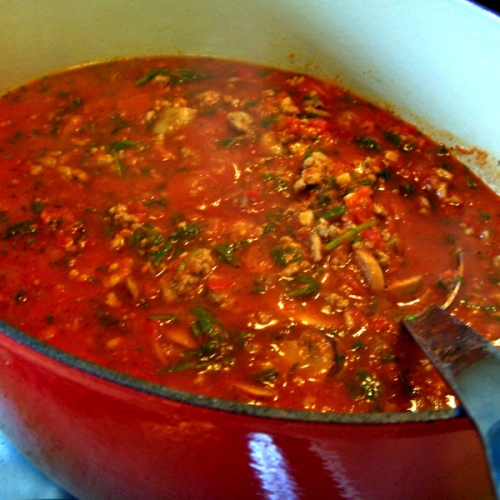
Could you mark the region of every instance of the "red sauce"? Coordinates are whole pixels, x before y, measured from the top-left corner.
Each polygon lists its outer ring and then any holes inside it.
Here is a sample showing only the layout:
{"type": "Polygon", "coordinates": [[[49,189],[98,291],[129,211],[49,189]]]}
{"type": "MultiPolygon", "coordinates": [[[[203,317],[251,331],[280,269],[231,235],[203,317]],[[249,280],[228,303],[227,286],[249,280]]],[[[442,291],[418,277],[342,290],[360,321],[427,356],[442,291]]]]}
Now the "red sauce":
{"type": "Polygon", "coordinates": [[[0,101],[0,315],[5,321],[56,347],[93,362],[150,381],[193,392],[253,404],[337,412],[398,411],[441,408],[456,404],[452,393],[399,324],[402,318],[444,301],[458,280],[463,284],[451,310],[494,342],[499,338],[499,199],[441,144],[437,144],[410,125],[343,89],[309,77],[237,62],[208,59],[164,57],[106,62],[51,75],[9,92],[0,101]],[[462,251],[465,273],[457,272],[457,248],[462,251]]]}

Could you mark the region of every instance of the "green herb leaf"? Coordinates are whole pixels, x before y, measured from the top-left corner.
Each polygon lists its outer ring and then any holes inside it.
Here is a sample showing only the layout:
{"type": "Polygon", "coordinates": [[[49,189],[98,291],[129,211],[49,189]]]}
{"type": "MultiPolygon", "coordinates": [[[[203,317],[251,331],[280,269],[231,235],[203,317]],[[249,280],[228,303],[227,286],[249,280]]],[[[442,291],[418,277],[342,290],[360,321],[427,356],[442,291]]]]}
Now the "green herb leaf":
{"type": "Polygon", "coordinates": [[[218,141],[218,144],[223,147],[230,147],[235,145],[239,143],[241,139],[241,137],[234,137],[236,138],[228,139],[223,139],[218,141]]]}
{"type": "Polygon", "coordinates": [[[275,262],[282,266],[286,266],[292,263],[302,261],[302,254],[299,248],[294,246],[281,246],[276,248],[271,252],[271,256],[275,262]]]}
{"type": "Polygon", "coordinates": [[[447,154],[448,154],[448,149],[445,144],[440,144],[437,151],[437,155],[439,156],[443,156],[447,154]]]}
{"type": "Polygon", "coordinates": [[[288,283],[287,287],[288,289],[286,293],[287,297],[292,298],[298,298],[305,297],[317,294],[320,290],[321,286],[319,282],[311,276],[300,274],[293,277],[288,283]]]}
{"type": "Polygon", "coordinates": [[[175,254],[189,241],[195,238],[202,229],[197,223],[193,222],[186,223],[175,230],[168,237],[164,237],[156,227],[148,220],[146,223],[134,230],[129,242],[129,245],[142,251],[146,250],[148,259],[154,264],[159,265],[169,254],[175,254]]]}
{"type": "Polygon", "coordinates": [[[116,141],[111,144],[111,146],[113,150],[118,151],[127,149],[132,148],[136,146],[141,144],[140,142],[128,140],[124,140],[120,141],[116,141]]]}
{"type": "Polygon", "coordinates": [[[261,126],[265,128],[267,128],[278,120],[279,115],[275,114],[277,115],[272,115],[268,117],[261,120],[261,126]]]}
{"type": "Polygon", "coordinates": [[[37,232],[36,228],[30,220],[26,220],[14,224],[7,228],[4,237],[9,238],[16,236],[21,236],[33,234],[37,232]]]}
{"type": "Polygon", "coordinates": [[[32,208],[34,213],[39,214],[42,212],[45,206],[45,203],[39,200],[35,200],[33,203],[32,208]]]}
{"type": "Polygon", "coordinates": [[[351,346],[351,350],[355,351],[358,350],[365,348],[365,343],[363,341],[359,341],[357,342],[351,346]]]}
{"type": "Polygon", "coordinates": [[[378,398],[380,391],[380,383],[375,376],[364,370],[360,370],[356,372],[356,379],[358,380],[360,389],[366,398],[370,400],[374,400],[378,398]]]}
{"type": "Polygon", "coordinates": [[[400,185],[400,190],[403,195],[411,195],[415,193],[416,192],[416,188],[413,184],[409,183],[405,183],[405,184],[400,185]]]}
{"type": "Polygon", "coordinates": [[[111,148],[110,153],[114,159],[115,167],[120,177],[124,178],[125,176],[124,169],[119,157],[117,151],[111,148]]]}
{"type": "Polygon", "coordinates": [[[281,177],[279,177],[272,173],[267,171],[263,171],[265,172],[261,172],[261,179],[265,182],[273,182],[273,189],[278,192],[281,192],[287,190],[289,186],[287,180],[281,177]]]}
{"type": "Polygon", "coordinates": [[[214,247],[214,249],[220,261],[225,262],[235,267],[239,267],[240,265],[236,255],[236,250],[238,246],[237,244],[222,243],[224,244],[219,244],[214,247]]]}
{"type": "Polygon", "coordinates": [[[468,188],[473,189],[477,189],[477,183],[474,177],[471,173],[467,171],[466,178],[466,184],[468,188]]]}
{"type": "Polygon", "coordinates": [[[338,205],[328,210],[319,216],[320,218],[327,219],[339,217],[347,212],[347,209],[345,205],[338,205]]]}
{"type": "Polygon", "coordinates": [[[110,117],[110,121],[114,124],[114,128],[110,131],[112,135],[121,130],[125,128],[129,128],[130,124],[119,115],[114,115],[110,117]]]}
{"type": "Polygon", "coordinates": [[[326,244],[325,247],[326,250],[330,250],[334,249],[343,244],[351,241],[356,237],[363,231],[373,227],[377,224],[375,220],[371,220],[356,226],[355,226],[342,235],[326,244]]]}
{"type": "Polygon", "coordinates": [[[150,316],[150,319],[156,321],[161,321],[166,323],[170,323],[178,319],[177,315],[171,314],[161,314],[159,315],[154,315],[150,316]]]}
{"type": "Polygon", "coordinates": [[[357,146],[361,148],[375,151],[379,151],[382,149],[381,148],[377,141],[368,137],[364,136],[360,136],[358,137],[357,137],[355,141],[354,141],[357,146]]]}
{"type": "Polygon", "coordinates": [[[390,130],[385,130],[383,134],[385,139],[392,143],[395,147],[400,147],[402,143],[402,140],[400,135],[390,130]]]}
{"type": "Polygon", "coordinates": [[[470,309],[472,309],[483,312],[489,315],[495,317],[499,317],[495,314],[499,311],[500,307],[498,305],[494,304],[483,304],[467,303],[466,307],[470,309]]]}
{"type": "Polygon", "coordinates": [[[169,84],[175,84],[197,80],[205,77],[196,70],[191,68],[177,68],[172,70],[157,68],[151,68],[144,76],[138,79],[135,83],[137,86],[141,86],[159,76],[166,76],[170,77],[169,84]]]}
{"type": "Polygon", "coordinates": [[[192,314],[198,319],[192,324],[192,330],[197,339],[203,335],[209,336],[208,337],[213,340],[220,340],[227,337],[227,333],[223,325],[217,320],[215,316],[205,309],[198,307],[192,310],[192,314]]]}
{"type": "Polygon", "coordinates": [[[257,381],[264,384],[271,385],[279,378],[279,373],[274,367],[270,367],[261,370],[254,373],[253,376],[257,381]]]}
{"type": "Polygon", "coordinates": [[[170,75],[170,71],[165,69],[159,69],[151,68],[146,74],[135,82],[136,85],[139,86],[144,84],[152,80],[156,77],[161,75],[162,76],[168,76],[170,75]]]}

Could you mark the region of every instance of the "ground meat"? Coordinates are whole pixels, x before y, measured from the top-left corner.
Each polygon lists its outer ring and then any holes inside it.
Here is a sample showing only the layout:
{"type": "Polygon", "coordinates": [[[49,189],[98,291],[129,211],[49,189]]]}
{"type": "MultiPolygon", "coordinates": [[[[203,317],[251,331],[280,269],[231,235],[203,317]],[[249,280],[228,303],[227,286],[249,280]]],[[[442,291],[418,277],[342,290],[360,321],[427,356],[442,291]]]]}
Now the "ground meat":
{"type": "Polygon", "coordinates": [[[137,216],[130,214],[126,205],[122,204],[118,204],[113,206],[109,209],[109,213],[112,217],[114,224],[126,228],[136,229],[141,225],[137,216]]]}
{"type": "Polygon", "coordinates": [[[228,113],[227,118],[228,118],[228,122],[231,128],[238,132],[241,132],[247,134],[251,131],[252,123],[253,125],[253,120],[251,116],[247,113],[242,111],[237,111],[228,113]]]}
{"type": "Polygon", "coordinates": [[[171,281],[167,283],[163,282],[164,286],[162,291],[165,299],[170,302],[175,300],[180,297],[194,293],[204,278],[206,278],[212,271],[215,268],[216,262],[210,249],[198,249],[187,255],[187,256],[179,266],[176,273],[171,281]]]}
{"type": "Polygon", "coordinates": [[[152,129],[155,134],[161,134],[168,135],[177,131],[191,122],[195,118],[197,113],[196,109],[184,107],[167,106],[160,111],[152,129]]]}
{"type": "Polygon", "coordinates": [[[294,184],[295,191],[300,191],[309,186],[316,185],[321,183],[328,169],[328,165],[332,162],[323,152],[315,151],[305,158],[302,164],[301,178],[294,184]]]}

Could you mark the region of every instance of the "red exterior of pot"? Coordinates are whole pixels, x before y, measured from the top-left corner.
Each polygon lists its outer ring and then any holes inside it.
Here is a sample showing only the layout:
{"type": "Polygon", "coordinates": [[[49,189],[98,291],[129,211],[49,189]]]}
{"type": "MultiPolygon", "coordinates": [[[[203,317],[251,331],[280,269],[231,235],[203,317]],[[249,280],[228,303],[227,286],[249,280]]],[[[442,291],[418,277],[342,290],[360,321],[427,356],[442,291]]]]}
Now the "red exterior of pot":
{"type": "Polygon", "coordinates": [[[448,499],[493,498],[481,445],[470,421],[464,417],[424,422],[374,424],[324,423],[260,417],[202,407],[149,394],[90,374],[51,358],[0,334],[0,420],[2,428],[16,446],[46,474],[75,496],[82,499],[282,499],[448,499]]]}

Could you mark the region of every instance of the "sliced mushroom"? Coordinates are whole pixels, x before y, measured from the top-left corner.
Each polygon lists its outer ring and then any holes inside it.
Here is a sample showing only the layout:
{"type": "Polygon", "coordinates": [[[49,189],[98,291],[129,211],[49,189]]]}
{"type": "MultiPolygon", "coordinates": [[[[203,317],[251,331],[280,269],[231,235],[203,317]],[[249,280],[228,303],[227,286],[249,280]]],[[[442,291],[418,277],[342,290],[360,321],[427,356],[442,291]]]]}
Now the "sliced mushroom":
{"type": "Polygon", "coordinates": [[[169,325],[165,327],[163,332],[163,336],[170,341],[185,348],[190,349],[194,349],[198,347],[198,344],[191,331],[180,325],[169,325]]]}
{"type": "Polygon", "coordinates": [[[415,295],[421,287],[423,279],[421,275],[417,275],[408,278],[397,280],[392,283],[388,285],[387,290],[392,296],[398,300],[408,299],[415,295]]]}
{"type": "Polygon", "coordinates": [[[371,289],[375,293],[379,293],[383,291],[385,287],[384,273],[377,259],[368,251],[359,249],[355,251],[355,259],[362,271],[371,289]]]}
{"type": "Polygon", "coordinates": [[[276,391],[271,388],[263,386],[258,386],[251,384],[239,382],[232,385],[239,390],[246,393],[251,396],[256,397],[271,398],[275,398],[277,394],[276,391]]]}
{"type": "Polygon", "coordinates": [[[297,339],[283,341],[279,344],[280,356],[280,368],[283,373],[288,374],[292,372],[308,380],[318,379],[327,375],[334,364],[335,354],[331,341],[323,334],[314,330],[306,330],[300,334],[297,339]]]}

